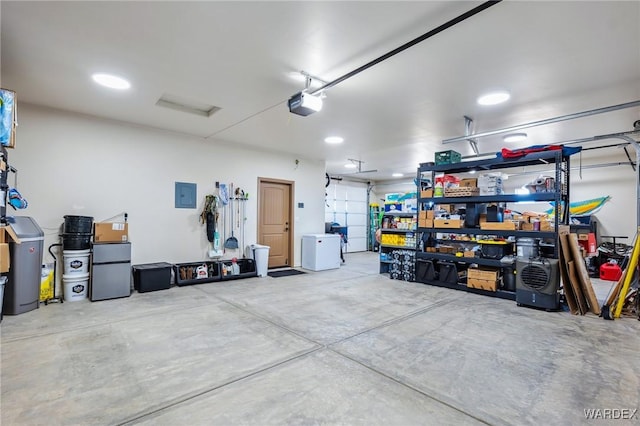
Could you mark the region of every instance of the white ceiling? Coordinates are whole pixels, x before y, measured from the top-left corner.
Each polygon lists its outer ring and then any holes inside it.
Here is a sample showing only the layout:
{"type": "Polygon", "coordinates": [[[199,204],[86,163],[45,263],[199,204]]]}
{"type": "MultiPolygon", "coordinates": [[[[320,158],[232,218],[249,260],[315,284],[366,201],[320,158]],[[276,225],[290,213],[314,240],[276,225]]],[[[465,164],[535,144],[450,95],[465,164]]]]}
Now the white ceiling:
{"type": "MultiPolygon", "coordinates": [[[[1,1],[2,86],[18,91],[18,100],[203,137],[213,144],[225,142],[296,154],[302,159],[324,159],[331,175],[350,173],[343,167],[349,157],[363,161],[362,170],[378,168],[378,172],[358,175],[371,180],[390,178],[393,171],[414,175],[418,163],[432,161],[434,152],[453,148],[465,155],[473,154],[468,142],[443,145],[441,140],[464,135],[464,115],[474,118],[474,130],[478,132],[640,100],[640,1],[539,2],[505,1],[329,89],[323,110],[305,118],[289,113],[286,100],[305,86],[288,75],[302,69],[329,82],[480,4],[460,1],[290,2],[21,2],[1,1]],[[222,107],[221,111],[207,118],[154,106],[163,93],[222,107]],[[132,89],[118,93],[95,85],[89,76],[95,72],[112,72],[131,80],[132,89]],[[499,106],[481,107],[474,102],[479,95],[495,87],[509,90],[512,100],[499,106]],[[326,145],[323,138],[337,133],[346,139],[339,147],[326,145]]],[[[525,145],[546,143],[629,130],[640,115],[640,107],[525,130],[531,136],[525,145]]],[[[479,138],[480,152],[492,152],[504,146],[499,136],[479,138]]]]}

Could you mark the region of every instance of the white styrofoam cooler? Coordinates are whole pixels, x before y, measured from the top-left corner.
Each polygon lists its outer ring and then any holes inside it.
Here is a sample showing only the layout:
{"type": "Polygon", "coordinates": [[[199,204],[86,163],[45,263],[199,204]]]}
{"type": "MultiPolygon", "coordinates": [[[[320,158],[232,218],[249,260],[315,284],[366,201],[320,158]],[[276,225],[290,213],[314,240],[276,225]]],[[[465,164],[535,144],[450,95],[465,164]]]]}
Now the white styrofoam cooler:
{"type": "Polygon", "coordinates": [[[336,234],[309,234],[302,237],[302,268],[314,271],[318,271],[339,268],[341,260],[340,257],[340,235],[336,234]]]}

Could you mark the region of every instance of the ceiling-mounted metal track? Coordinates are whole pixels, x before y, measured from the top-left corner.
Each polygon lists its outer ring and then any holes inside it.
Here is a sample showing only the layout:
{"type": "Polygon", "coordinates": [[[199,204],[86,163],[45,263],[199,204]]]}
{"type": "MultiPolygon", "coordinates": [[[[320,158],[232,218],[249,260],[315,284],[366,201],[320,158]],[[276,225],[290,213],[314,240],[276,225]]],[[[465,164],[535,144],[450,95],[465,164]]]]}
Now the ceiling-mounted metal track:
{"type": "Polygon", "coordinates": [[[597,109],[546,119],[522,124],[505,128],[484,132],[452,138],[442,140],[442,144],[446,144],[469,140],[469,138],[478,138],[512,132],[528,128],[560,122],[594,115],[633,107],[640,106],[640,100],[625,103],[597,109]]]}

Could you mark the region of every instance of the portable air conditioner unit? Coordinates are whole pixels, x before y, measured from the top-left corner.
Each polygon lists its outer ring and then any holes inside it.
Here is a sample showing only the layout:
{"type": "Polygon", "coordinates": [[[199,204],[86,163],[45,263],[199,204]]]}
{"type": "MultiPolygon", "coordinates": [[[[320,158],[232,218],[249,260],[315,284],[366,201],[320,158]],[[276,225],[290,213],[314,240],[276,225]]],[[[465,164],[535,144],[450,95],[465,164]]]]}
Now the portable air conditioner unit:
{"type": "Polygon", "coordinates": [[[536,258],[529,259],[517,258],[516,265],[516,302],[519,306],[523,305],[547,309],[548,310],[555,310],[559,308],[560,296],[559,290],[560,278],[558,259],[536,258]]]}

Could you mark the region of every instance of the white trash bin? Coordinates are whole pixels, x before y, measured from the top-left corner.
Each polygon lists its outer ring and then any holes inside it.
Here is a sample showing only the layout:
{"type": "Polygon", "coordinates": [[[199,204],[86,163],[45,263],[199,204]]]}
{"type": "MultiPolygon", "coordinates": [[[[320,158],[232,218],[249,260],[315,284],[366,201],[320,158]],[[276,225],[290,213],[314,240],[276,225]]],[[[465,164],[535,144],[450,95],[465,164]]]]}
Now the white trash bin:
{"type": "Polygon", "coordinates": [[[260,277],[266,277],[268,272],[269,246],[266,246],[257,244],[253,244],[250,246],[253,254],[253,259],[255,260],[256,266],[257,275],[260,277]]]}

